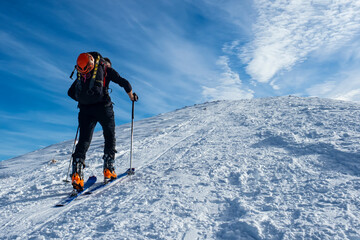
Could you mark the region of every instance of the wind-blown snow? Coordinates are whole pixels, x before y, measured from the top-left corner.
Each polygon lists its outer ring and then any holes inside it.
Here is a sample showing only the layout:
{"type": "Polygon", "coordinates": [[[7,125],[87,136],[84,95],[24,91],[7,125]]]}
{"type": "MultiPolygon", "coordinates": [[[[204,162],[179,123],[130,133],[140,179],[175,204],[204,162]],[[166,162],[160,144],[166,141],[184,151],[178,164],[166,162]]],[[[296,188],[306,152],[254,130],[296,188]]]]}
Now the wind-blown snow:
{"type": "MultiPolygon", "coordinates": [[[[52,207],[71,190],[71,186],[62,182],[67,171],[73,140],[58,144],[0,163],[0,239],[178,239],[360,239],[360,155],[359,151],[360,131],[360,104],[314,98],[281,97],[251,100],[221,101],[197,105],[147,119],[135,123],[134,162],[137,172],[132,178],[112,186],[97,194],[76,200],[68,206],[61,208],[52,207]]],[[[116,127],[117,143],[116,169],[119,174],[128,168],[130,139],[130,125],[116,127]]],[[[101,131],[94,135],[87,159],[86,177],[96,175],[101,181],[103,140],[101,131]]]]}

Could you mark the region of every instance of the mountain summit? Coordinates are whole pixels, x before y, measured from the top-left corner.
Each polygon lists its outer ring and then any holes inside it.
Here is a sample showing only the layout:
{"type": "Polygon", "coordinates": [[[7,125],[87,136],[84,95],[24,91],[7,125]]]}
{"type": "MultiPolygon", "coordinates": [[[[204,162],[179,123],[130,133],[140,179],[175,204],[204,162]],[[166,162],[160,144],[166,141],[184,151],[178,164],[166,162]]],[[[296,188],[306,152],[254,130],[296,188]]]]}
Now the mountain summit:
{"type": "MultiPolygon", "coordinates": [[[[302,98],[290,96],[248,100],[212,102],[188,107],[140,121],[135,123],[133,166],[137,168],[136,174],[125,181],[117,183],[96,194],[80,198],[63,208],[52,207],[72,190],[72,186],[63,183],[69,162],[73,140],[61,143],[0,163],[0,239],[76,239],[289,239],[360,239],[360,104],[317,98],[302,98]]],[[[102,177],[102,151],[103,139],[102,132],[97,132],[94,137],[86,159],[85,177],[94,176],[102,177]]],[[[117,141],[116,169],[119,174],[128,168],[130,144],[130,124],[116,127],[117,141]]]]}

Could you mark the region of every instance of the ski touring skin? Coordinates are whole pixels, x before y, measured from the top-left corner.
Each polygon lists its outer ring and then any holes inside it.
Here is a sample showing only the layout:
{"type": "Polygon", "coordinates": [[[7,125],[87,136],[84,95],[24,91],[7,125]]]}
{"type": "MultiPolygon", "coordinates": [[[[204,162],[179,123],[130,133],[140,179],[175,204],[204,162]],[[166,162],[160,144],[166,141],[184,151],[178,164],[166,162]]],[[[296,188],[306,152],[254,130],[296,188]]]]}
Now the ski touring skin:
{"type": "Polygon", "coordinates": [[[89,195],[100,192],[103,189],[107,186],[116,182],[120,182],[124,180],[128,176],[134,175],[135,173],[135,168],[131,168],[133,169],[129,169],[125,172],[119,175],[118,175],[116,179],[112,179],[102,183],[92,188],[91,187],[95,184],[97,179],[95,176],[89,177],[89,178],[84,185],[84,190],[80,192],[74,194],[70,194],[67,198],[63,199],[57,204],[53,207],[63,207],[70,204],[70,203],[76,199],[81,196],[84,197],[87,195],[89,195]]]}
{"type": "Polygon", "coordinates": [[[90,177],[89,178],[86,182],[85,182],[83,191],[79,192],[72,193],[67,197],[64,199],[63,199],[57,204],[53,207],[62,207],[67,205],[77,198],[88,189],[93,185],[94,185],[97,180],[98,179],[94,176],[90,177]]]}
{"type": "Polygon", "coordinates": [[[114,184],[112,183],[123,181],[128,176],[134,175],[135,171],[135,168],[131,168],[133,169],[129,169],[125,172],[119,175],[118,175],[116,179],[112,179],[105,182],[91,189],[83,194],[84,195],[90,195],[94,193],[96,193],[100,191],[106,186],[110,185],[108,184],[114,184]]]}

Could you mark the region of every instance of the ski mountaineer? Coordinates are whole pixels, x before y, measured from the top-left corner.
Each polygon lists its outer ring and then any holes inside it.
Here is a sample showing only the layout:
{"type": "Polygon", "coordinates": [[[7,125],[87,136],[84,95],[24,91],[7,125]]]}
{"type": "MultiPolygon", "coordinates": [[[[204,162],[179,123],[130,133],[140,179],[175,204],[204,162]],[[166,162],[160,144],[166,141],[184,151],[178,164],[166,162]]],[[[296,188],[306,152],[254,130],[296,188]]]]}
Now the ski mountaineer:
{"type": "Polygon", "coordinates": [[[77,101],[80,111],[78,117],[80,132],[79,140],[76,146],[75,151],[72,156],[72,171],[71,175],[73,188],[78,191],[82,191],[84,186],[84,175],[83,170],[85,166],[86,153],[90,145],[95,127],[98,122],[101,124],[105,141],[103,158],[104,162],[103,170],[104,180],[114,179],[117,177],[114,166],[116,149],[115,148],[116,139],[115,138],[115,123],[113,105],[108,90],[110,81],[116,82],[119,86],[124,88],[131,101],[138,101],[137,95],[133,94],[131,85],[125,78],[121,77],[117,71],[112,68],[110,60],[107,57],[106,61],[98,52],[82,53],[78,56],[74,71],[77,70],[77,78],[68,91],[68,95],[73,99],[77,101]]]}

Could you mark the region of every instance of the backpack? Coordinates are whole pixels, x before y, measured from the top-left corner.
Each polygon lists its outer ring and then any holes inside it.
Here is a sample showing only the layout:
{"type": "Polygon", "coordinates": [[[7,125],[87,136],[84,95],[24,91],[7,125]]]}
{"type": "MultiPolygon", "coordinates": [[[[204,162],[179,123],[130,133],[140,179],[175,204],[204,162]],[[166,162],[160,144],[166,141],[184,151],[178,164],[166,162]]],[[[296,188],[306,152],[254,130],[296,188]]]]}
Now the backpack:
{"type": "Polygon", "coordinates": [[[71,86],[68,92],[69,96],[80,104],[86,105],[99,103],[106,102],[108,95],[108,90],[106,86],[106,80],[105,82],[106,74],[106,65],[104,64],[105,60],[102,57],[100,53],[96,52],[87,52],[92,55],[95,61],[94,68],[87,76],[83,76],[78,70],[77,77],[71,86]]]}

